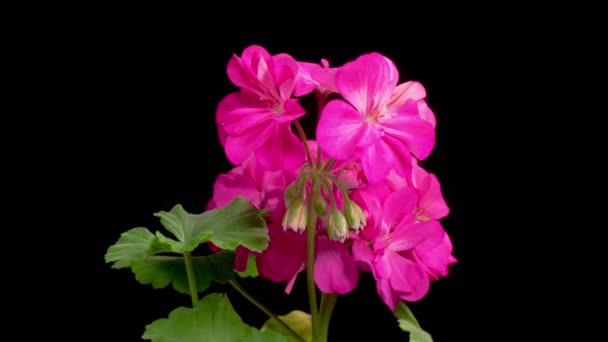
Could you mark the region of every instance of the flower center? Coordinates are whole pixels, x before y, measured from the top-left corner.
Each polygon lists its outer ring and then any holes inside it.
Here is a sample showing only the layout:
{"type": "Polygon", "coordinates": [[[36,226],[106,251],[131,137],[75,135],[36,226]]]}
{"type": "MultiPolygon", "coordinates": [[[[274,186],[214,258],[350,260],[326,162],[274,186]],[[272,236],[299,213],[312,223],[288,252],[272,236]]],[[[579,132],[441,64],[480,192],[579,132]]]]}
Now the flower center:
{"type": "Polygon", "coordinates": [[[387,115],[378,110],[373,110],[366,116],[365,120],[371,123],[376,123],[378,122],[386,116],[387,115]]]}

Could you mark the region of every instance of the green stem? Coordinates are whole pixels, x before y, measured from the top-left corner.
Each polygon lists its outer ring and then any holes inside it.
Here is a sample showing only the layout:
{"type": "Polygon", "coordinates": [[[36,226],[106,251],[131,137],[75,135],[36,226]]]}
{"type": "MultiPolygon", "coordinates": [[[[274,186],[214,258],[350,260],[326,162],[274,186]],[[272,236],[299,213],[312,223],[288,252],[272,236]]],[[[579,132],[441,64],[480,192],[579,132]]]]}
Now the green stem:
{"type": "Polygon", "coordinates": [[[262,311],[272,319],[278,322],[286,331],[292,337],[299,341],[305,342],[302,337],[301,337],[274,313],[263,304],[255,298],[238,283],[234,280],[229,280],[228,283],[244,297],[248,300],[255,306],[262,311]]]}
{"type": "Polygon", "coordinates": [[[319,342],[325,342],[327,341],[329,325],[333,310],[335,306],[338,296],[338,294],[332,294],[322,293],[321,298],[321,302],[319,320],[319,342]]]}
{"type": "Polygon", "coordinates": [[[293,122],[298,134],[304,145],[305,150],[308,162],[310,169],[314,169],[314,165],[311,153],[308,145],[306,136],[303,128],[299,122],[299,121],[295,120],[293,122]]]}
{"type": "Polygon", "coordinates": [[[316,223],[317,217],[314,208],[314,201],[318,195],[316,188],[316,183],[319,181],[316,177],[312,179],[311,192],[309,196],[307,225],[306,229],[307,235],[307,250],[306,263],[307,285],[308,295],[309,299],[310,311],[312,318],[312,329],[313,341],[317,341],[313,337],[316,336],[315,332],[318,328],[318,308],[316,294],[316,287],[314,277],[315,240],[316,238],[316,223]]]}
{"type": "Polygon", "coordinates": [[[198,297],[198,293],[195,274],[194,271],[192,259],[190,252],[186,252],[182,255],[184,255],[185,264],[188,278],[189,290],[191,296],[193,308],[197,305],[199,301],[198,297]]]}

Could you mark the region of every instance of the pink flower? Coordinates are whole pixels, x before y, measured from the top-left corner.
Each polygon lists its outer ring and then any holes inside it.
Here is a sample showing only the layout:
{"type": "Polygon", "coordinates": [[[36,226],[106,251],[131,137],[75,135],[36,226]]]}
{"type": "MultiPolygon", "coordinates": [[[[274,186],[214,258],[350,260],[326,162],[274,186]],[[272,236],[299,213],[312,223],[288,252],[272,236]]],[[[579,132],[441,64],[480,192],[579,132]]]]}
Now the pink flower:
{"type": "MultiPolygon", "coordinates": [[[[414,214],[418,199],[416,191],[410,186],[399,190],[388,196],[382,205],[381,212],[372,213],[376,227],[372,230],[376,235],[372,238],[361,238],[354,241],[352,248],[354,259],[361,263],[362,270],[371,270],[377,282],[377,291],[385,303],[392,309],[400,300],[415,301],[421,299],[428,292],[430,279],[438,279],[438,275],[447,275],[447,266],[456,261],[451,255],[452,249],[447,235],[437,220],[430,220],[421,222],[414,220],[414,214]]],[[[377,211],[379,206],[370,206],[371,210],[377,211]]],[[[370,204],[383,199],[367,200],[370,204]]]]}
{"type": "Polygon", "coordinates": [[[287,54],[280,54],[272,56],[262,47],[254,45],[245,49],[241,57],[234,55],[228,63],[227,70],[230,80],[242,90],[228,95],[218,104],[216,116],[220,139],[225,149],[228,159],[235,164],[240,164],[254,153],[261,165],[272,170],[296,168],[304,163],[305,158],[303,145],[291,131],[290,123],[303,115],[305,111],[291,96],[300,73],[300,68],[297,62],[287,54]]]}
{"type": "Polygon", "coordinates": [[[436,176],[427,172],[413,159],[413,165],[410,177],[402,177],[394,172],[390,172],[386,180],[386,182],[393,191],[409,186],[413,187],[418,192],[418,202],[415,213],[415,218],[418,220],[440,219],[448,215],[449,209],[442,195],[440,184],[436,176]]]}
{"type": "Polygon", "coordinates": [[[407,175],[411,164],[411,153],[419,159],[427,158],[433,148],[435,137],[432,123],[421,117],[418,108],[419,96],[411,99],[412,93],[402,85],[397,87],[398,72],[394,64],[387,58],[377,53],[364,55],[340,68],[336,76],[336,86],[345,101],[339,99],[329,102],[324,109],[317,127],[317,141],[325,153],[336,159],[347,159],[360,158],[364,172],[370,183],[377,183],[383,180],[393,168],[402,175],[407,175]]]}

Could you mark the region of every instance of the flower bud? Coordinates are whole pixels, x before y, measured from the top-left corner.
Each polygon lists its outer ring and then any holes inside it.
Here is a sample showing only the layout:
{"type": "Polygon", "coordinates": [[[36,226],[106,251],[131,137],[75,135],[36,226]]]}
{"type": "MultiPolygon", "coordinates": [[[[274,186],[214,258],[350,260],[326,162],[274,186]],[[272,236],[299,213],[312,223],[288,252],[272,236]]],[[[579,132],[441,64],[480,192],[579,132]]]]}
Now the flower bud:
{"type": "Polygon", "coordinates": [[[360,230],[362,228],[366,225],[366,219],[364,214],[362,210],[356,203],[351,200],[347,199],[344,204],[344,212],[346,219],[348,223],[348,226],[356,230],[360,230]]]}
{"type": "Polygon", "coordinates": [[[349,231],[347,222],[345,216],[338,210],[334,209],[331,213],[327,225],[327,232],[330,239],[338,241],[343,242],[348,236],[349,231]]]}
{"type": "Polygon", "coordinates": [[[325,199],[320,196],[317,196],[316,200],[314,202],[314,208],[318,216],[323,217],[326,213],[328,205],[325,199]]]}
{"type": "Polygon", "coordinates": [[[306,229],[307,219],[307,208],[302,199],[295,197],[291,202],[283,218],[282,223],[284,230],[291,229],[297,232],[302,232],[306,229]]]}
{"type": "Polygon", "coordinates": [[[284,199],[287,206],[289,206],[292,200],[293,200],[297,197],[301,195],[300,194],[298,190],[298,182],[294,182],[288,186],[285,190],[284,195],[284,199]]]}

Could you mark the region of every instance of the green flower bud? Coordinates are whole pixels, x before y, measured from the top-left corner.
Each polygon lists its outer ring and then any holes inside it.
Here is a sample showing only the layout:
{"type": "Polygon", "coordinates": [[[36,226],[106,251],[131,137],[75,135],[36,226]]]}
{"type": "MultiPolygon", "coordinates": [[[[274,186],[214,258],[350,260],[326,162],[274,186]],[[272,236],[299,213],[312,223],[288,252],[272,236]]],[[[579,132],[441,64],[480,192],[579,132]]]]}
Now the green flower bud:
{"type": "Polygon", "coordinates": [[[282,223],[284,229],[291,229],[297,232],[303,232],[306,228],[307,220],[307,216],[308,210],[302,199],[295,197],[291,202],[283,218],[282,223]]]}
{"type": "Polygon", "coordinates": [[[327,232],[330,239],[333,240],[343,242],[348,236],[349,231],[348,224],[344,215],[338,210],[333,210],[330,215],[328,220],[327,227],[327,232]]]}
{"type": "Polygon", "coordinates": [[[314,203],[314,208],[318,216],[323,217],[326,213],[328,205],[325,199],[320,196],[318,196],[314,203]]]}
{"type": "Polygon", "coordinates": [[[362,210],[356,203],[351,200],[346,200],[344,204],[344,212],[346,219],[348,223],[348,226],[356,230],[362,229],[366,224],[366,219],[364,214],[362,210]]]}

